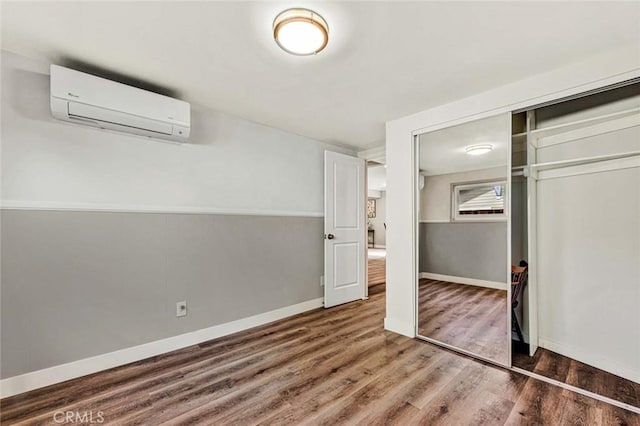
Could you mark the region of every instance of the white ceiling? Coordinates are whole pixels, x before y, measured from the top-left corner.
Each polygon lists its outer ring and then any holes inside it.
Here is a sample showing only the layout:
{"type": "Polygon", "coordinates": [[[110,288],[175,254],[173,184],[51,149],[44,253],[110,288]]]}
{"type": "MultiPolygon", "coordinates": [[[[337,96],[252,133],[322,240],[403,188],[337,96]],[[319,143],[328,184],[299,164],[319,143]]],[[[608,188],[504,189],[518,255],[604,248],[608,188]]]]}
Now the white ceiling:
{"type": "Polygon", "coordinates": [[[384,122],[531,76],[615,48],[640,44],[640,2],[319,2],[299,1],[294,5],[312,7],[329,21],[331,39],[326,50],[314,57],[295,57],[282,52],[271,38],[271,22],[277,13],[295,4],[288,2],[122,2],[2,2],[2,48],[57,63],[69,58],[179,91],[182,98],[217,110],[327,142],[345,144],[361,149],[384,144],[384,122]]]}
{"type": "Polygon", "coordinates": [[[505,174],[508,157],[508,145],[510,138],[508,124],[503,115],[499,115],[420,135],[419,144],[419,167],[422,174],[426,176],[491,168],[492,167],[505,166],[505,174]],[[467,155],[465,147],[478,144],[489,144],[493,146],[493,150],[486,154],[477,156],[467,155]]]}

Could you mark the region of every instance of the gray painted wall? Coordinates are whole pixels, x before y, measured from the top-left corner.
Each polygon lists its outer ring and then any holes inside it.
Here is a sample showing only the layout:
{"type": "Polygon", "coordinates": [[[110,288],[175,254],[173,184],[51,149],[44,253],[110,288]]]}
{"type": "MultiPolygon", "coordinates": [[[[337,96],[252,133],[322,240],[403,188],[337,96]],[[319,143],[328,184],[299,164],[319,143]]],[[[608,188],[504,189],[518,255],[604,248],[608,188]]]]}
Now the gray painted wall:
{"type": "Polygon", "coordinates": [[[348,150],[192,105],[192,138],[188,144],[170,144],[53,120],[49,108],[49,64],[4,51],[0,52],[1,75],[2,203],[22,210],[2,210],[1,373],[4,378],[181,334],[321,297],[320,277],[323,272],[323,204],[323,158],[325,149],[351,154],[348,150]],[[175,302],[187,299],[189,316],[175,318],[175,302]],[[236,215],[165,214],[166,211],[206,212],[218,210],[236,215]],[[149,209],[160,213],[119,213],[97,212],[104,208],[123,212],[149,209]]]}
{"type": "Polygon", "coordinates": [[[2,232],[1,369],[4,378],[177,335],[321,297],[320,277],[323,272],[323,218],[130,213],[40,211],[18,211],[4,210],[1,219],[2,232]],[[188,316],[175,318],[175,302],[188,300],[188,316]]]}
{"type": "Polygon", "coordinates": [[[420,223],[419,232],[419,262],[420,271],[446,275],[498,282],[507,283],[507,222],[483,222],[481,223],[420,223]]]}

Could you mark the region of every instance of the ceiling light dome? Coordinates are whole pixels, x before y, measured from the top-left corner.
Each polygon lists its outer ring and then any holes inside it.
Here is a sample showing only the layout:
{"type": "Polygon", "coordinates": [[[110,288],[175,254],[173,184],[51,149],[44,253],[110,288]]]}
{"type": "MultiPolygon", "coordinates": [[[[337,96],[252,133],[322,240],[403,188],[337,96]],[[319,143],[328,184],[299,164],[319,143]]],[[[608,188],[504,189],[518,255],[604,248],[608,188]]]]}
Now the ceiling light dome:
{"type": "Polygon", "coordinates": [[[488,144],[483,144],[479,145],[474,145],[466,147],[465,150],[468,155],[474,155],[474,156],[486,154],[492,151],[493,147],[492,145],[488,144]]]}
{"type": "Polygon", "coordinates": [[[275,19],[273,25],[273,35],[276,42],[282,49],[291,54],[302,56],[313,55],[323,50],[328,43],[328,26],[325,20],[315,12],[308,9],[298,8],[293,8],[281,12],[275,19]]]}

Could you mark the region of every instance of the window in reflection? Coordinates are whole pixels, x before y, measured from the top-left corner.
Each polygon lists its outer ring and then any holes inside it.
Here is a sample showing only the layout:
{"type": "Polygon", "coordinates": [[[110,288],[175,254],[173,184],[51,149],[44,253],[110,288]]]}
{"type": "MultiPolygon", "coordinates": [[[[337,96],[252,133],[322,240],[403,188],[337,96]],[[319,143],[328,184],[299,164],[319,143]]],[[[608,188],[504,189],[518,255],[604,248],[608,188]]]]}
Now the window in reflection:
{"type": "Polygon", "coordinates": [[[489,214],[493,218],[499,217],[505,219],[505,204],[506,182],[502,181],[490,182],[466,184],[454,184],[452,197],[454,201],[454,220],[486,220],[489,214]]]}

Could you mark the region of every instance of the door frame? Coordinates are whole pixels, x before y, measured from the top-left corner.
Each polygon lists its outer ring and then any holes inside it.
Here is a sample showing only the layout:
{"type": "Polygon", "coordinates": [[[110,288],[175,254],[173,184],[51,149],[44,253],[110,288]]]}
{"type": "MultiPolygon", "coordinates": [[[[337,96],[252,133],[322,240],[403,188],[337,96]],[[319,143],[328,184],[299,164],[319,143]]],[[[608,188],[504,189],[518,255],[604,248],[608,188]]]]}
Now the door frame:
{"type": "MultiPolygon", "coordinates": [[[[365,166],[366,170],[365,177],[365,207],[368,201],[368,161],[378,162],[386,166],[386,157],[385,146],[359,152],[357,156],[365,161],[365,166]]],[[[369,294],[368,290],[369,286],[368,261],[368,241],[367,228],[365,228],[365,240],[367,243],[367,250],[365,250],[365,255],[363,260],[365,265],[366,282],[363,300],[367,300],[369,298],[369,294]]],[[[368,219],[366,208],[363,216],[366,223],[368,219]]],[[[389,230],[385,227],[385,240],[389,230]]],[[[386,203],[385,205],[385,212],[386,210],[386,203]]]]}

